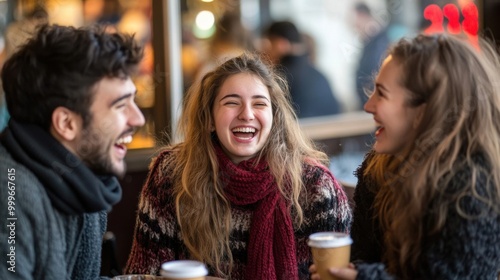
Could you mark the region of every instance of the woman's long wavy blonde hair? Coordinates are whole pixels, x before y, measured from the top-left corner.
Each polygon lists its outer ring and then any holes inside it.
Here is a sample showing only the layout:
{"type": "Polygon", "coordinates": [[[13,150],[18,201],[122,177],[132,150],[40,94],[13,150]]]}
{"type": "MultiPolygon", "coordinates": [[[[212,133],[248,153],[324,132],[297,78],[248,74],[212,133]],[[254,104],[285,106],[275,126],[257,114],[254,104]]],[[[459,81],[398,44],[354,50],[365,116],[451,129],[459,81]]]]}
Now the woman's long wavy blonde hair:
{"type": "Polygon", "coordinates": [[[250,73],[258,77],[268,88],[272,104],[273,116],[272,130],[259,156],[267,161],[281,193],[298,214],[297,225],[302,224],[303,212],[297,200],[303,188],[302,177],[302,165],[306,157],[327,164],[328,158],[324,153],[316,149],[312,141],[305,137],[302,133],[291,105],[287,86],[285,80],[274,72],[273,68],[256,54],[246,53],[240,56],[230,59],[205,75],[201,80],[190,88],[184,100],[183,111],[178,128],[183,142],[170,147],[176,151],[176,161],[173,167],[173,179],[177,218],[181,228],[183,240],[193,257],[214,267],[220,274],[222,261],[232,263],[232,256],[229,244],[229,238],[231,227],[230,204],[225,197],[222,186],[219,181],[219,168],[213,144],[213,133],[211,132],[214,122],[212,111],[216,97],[224,81],[233,75],[241,73],[250,73]],[[291,184],[291,188],[285,188],[285,183],[291,184]]]}
{"type": "Polygon", "coordinates": [[[364,174],[377,182],[378,188],[375,200],[375,210],[383,232],[385,249],[384,258],[390,272],[404,279],[416,274],[422,251],[422,240],[427,236],[438,233],[446,221],[448,207],[455,207],[457,212],[464,217],[469,218],[459,206],[460,199],[469,196],[475,197],[490,207],[486,211],[492,210],[499,211],[500,205],[500,64],[495,49],[487,42],[481,39],[478,47],[461,38],[442,34],[439,35],[420,35],[412,39],[402,39],[389,50],[388,55],[392,55],[393,59],[402,66],[402,77],[400,82],[407,90],[406,105],[411,107],[426,104],[424,116],[416,132],[416,138],[407,151],[401,156],[376,154],[370,162],[364,174]],[[471,170],[472,177],[469,182],[464,182],[457,193],[444,195],[445,188],[459,168],[471,170]],[[479,195],[476,185],[479,174],[486,175],[488,182],[486,194],[479,195]],[[472,157],[479,154],[487,161],[483,167],[474,162],[472,157]]]}

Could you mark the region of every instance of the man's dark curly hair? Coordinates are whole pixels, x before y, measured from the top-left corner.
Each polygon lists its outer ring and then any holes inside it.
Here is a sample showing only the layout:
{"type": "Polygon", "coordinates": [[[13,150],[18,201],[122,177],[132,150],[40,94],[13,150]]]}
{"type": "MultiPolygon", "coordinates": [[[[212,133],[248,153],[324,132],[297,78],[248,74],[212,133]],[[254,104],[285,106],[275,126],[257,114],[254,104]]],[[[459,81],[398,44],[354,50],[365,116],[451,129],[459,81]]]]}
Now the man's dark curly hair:
{"type": "Polygon", "coordinates": [[[46,129],[50,127],[52,113],[55,108],[63,106],[81,115],[85,126],[91,121],[89,109],[93,99],[94,87],[100,80],[106,77],[115,77],[124,78],[134,73],[143,55],[143,49],[134,39],[133,35],[127,35],[107,32],[104,26],[97,25],[79,28],[54,25],[41,25],[33,37],[5,62],[1,74],[8,110],[12,118],[20,122],[36,124],[46,129]]]}

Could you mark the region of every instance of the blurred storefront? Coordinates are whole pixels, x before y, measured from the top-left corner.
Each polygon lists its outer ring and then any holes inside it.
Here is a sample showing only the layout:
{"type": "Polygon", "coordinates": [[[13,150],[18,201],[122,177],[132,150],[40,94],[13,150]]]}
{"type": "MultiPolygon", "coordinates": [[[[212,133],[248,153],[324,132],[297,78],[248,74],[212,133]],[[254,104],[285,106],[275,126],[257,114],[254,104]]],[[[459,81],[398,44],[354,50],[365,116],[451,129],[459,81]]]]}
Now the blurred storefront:
{"type": "Polygon", "coordinates": [[[0,52],[3,58],[7,57],[15,45],[20,44],[28,31],[18,32],[21,25],[33,27],[34,22],[46,19],[50,23],[79,26],[97,23],[108,24],[111,29],[134,34],[145,46],[146,54],[139,75],[134,78],[138,88],[137,102],[147,118],[147,124],[136,136],[130,146],[131,149],[153,148],[175,139],[175,122],[180,112],[180,105],[183,93],[199,75],[204,66],[221,51],[230,44],[239,44],[240,48],[259,50],[262,44],[261,31],[273,20],[291,20],[310,40],[314,62],[326,75],[343,107],[343,112],[347,113],[361,109],[362,103],[355,93],[356,69],[363,49],[362,36],[378,29],[385,29],[391,41],[432,28],[439,27],[443,30],[457,28],[464,33],[471,24],[477,24],[476,33],[488,24],[489,34],[499,36],[500,29],[495,24],[494,13],[499,11],[500,0],[479,1],[467,0],[450,1],[372,0],[364,0],[371,11],[372,19],[356,29],[355,1],[301,0],[174,0],[169,1],[151,0],[0,0],[0,52]],[[228,33],[232,42],[218,43],[217,29],[235,28],[236,22],[224,27],[219,20],[230,13],[238,20],[239,29],[228,33]]]}

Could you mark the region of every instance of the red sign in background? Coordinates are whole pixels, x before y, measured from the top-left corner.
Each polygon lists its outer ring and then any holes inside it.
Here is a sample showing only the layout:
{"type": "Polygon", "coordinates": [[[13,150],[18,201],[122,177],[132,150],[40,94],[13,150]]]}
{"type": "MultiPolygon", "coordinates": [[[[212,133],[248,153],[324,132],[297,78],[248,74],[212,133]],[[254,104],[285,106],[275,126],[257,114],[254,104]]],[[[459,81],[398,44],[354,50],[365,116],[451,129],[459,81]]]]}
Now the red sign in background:
{"type": "Polygon", "coordinates": [[[435,4],[431,4],[424,9],[424,18],[430,21],[430,25],[424,31],[424,33],[430,34],[434,33],[447,32],[451,34],[457,34],[464,33],[468,36],[472,43],[477,43],[477,39],[479,28],[479,14],[477,6],[474,2],[466,2],[460,9],[454,4],[446,4],[445,6],[441,7],[435,4]],[[446,26],[444,26],[445,18],[447,22],[446,26]]]}

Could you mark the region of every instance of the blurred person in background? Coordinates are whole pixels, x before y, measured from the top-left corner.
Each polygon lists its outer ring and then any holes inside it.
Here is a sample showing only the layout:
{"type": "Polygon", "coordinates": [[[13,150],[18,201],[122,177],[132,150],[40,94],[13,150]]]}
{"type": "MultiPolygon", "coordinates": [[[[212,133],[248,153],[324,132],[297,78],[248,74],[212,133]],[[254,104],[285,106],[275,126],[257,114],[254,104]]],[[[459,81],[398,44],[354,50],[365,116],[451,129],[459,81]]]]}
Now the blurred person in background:
{"type": "Polygon", "coordinates": [[[328,158],[324,153],[316,149],[312,141],[303,135],[290,103],[285,81],[257,55],[244,54],[228,60],[207,74],[188,91],[178,127],[184,141],[166,147],[154,161],[140,197],[132,249],[125,269],[127,273],[158,274],[162,263],[173,260],[193,259],[207,263],[211,275],[228,279],[261,279],[272,280],[309,279],[308,267],[313,259],[306,240],[311,233],[322,231],[349,231],[351,214],[347,198],[342,188],[327,167],[328,158]]]}
{"type": "Polygon", "coordinates": [[[0,168],[5,173],[0,176],[0,195],[4,211],[0,211],[0,218],[10,223],[0,228],[0,238],[10,244],[0,247],[1,256],[7,256],[7,262],[0,266],[0,279],[99,279],[101,264],[101,246],[107,222],[107,213],[121,198],[122,190],[116,177],[123,177],[126,170],[125,162],[126,144],[131,142],[134,130],[144,124],[144,118],[134,101],[137,90],[129,77],[135,72],[142,57],[142,47],[130,36],[107,32],[98,26],[79,29],[54,25],[44,25],[37,28],[33,36],[17,49],[3,65],[1,76],[7,104],[11,117],[5,130],[0,135],[0,168]]]}
{"type": "Polygon", "coordinates": [[[331,115],[337,114],[341,112],[341,107],[327,79],[311,62],[311,56],[301,34],[295,25],[289,21],[278,21],[273,23],[265,30],[264,34],[268,44],[264,44],[263,51],[275,64],[279,65],[286,77],[289,87],[291,96],[297,116],[301,118],[313,117],[331,115]]]}
{"type": "Polygon", "coordinates": [[[371,92],[371,87],[373,84],[374,77],[380,66],[390,42],[387,32],[386,26],[384,26],[374,18],[368,4],[361,2],[357,2],[354,7],[354,27],[363,45],[355,76],[356,84],[356,90],[360,104],[359,109],[362,109],[363,104],[368,100],[367,92],[371,92]]]}

